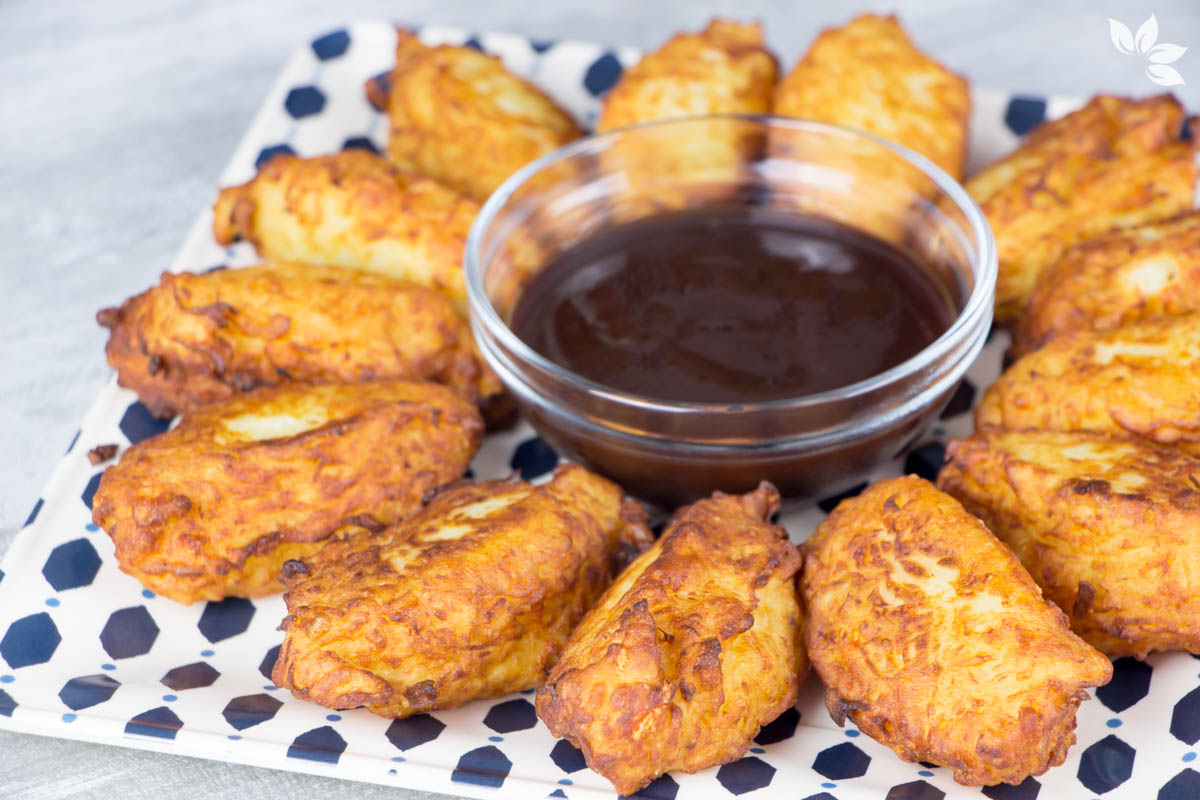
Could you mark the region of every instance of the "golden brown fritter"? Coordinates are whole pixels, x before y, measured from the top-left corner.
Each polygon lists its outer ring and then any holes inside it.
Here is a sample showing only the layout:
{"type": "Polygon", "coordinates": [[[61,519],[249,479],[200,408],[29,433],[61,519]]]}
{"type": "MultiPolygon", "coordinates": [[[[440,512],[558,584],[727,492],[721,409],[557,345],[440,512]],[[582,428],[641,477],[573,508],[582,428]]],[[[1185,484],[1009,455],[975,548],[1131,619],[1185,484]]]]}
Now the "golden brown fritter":
{"type": "Polygon", "coordinates": [[[462,476],[482,437],[482,423],[475,408],[451,390],[435,384],[391,380],[346,384],[291,384],[252,391],[185,414],[175,429],[133,445],[104,473],[93,502],[93,521],[112,537],[119,567],[156,593],[184,603],[234,596],[258,596],[282,590],[277,574],[283,562],[312,552],[346,523],[375,528],[395,522],[419,507],[425,492],[462,476]]]}
{"type": "Polygon", "coordinates": [[[550,482],[538,487],[514,480],[452,486],[434,496],[423,509],[397,525],[365,537],[338,541],[286,568],[288,616],[280,627],[287,632],[272,677],[298,697],[334,708],[364,707],[386,717],[401,717],[539,686],[574,626],[625,563],[651,542],[644,511],[635,501],[624,502],[620,487],[573,464],[560,467],[550,482]]]}
{"type": "Polygon", "coordinates": [[[537,713],[553,734],[581,748],[589,766],[609,780],[621,795],[630,795],[668,770],[695,771],[741,758],[761,727],[794,703],[800,678],[807,668],[800,642],[801,620],[794,579],[801,559],[782,528],[766,521],[779,505],[779,494],[767,483],[743,497],[718,494],[680,510],[656,543],[623,573],[579,625],[537,696],[537,713]]]}
{"type": "Polygon", "coordinates": [[[999,265],[996,299],[998,321],[1015,322],[1044,270],[1061,257],[1070,246],[1109,230],[1168,218],[1193,209],[1197,173],[1197,141],[1180,141],[1184,111],[1170,94],[1135,101],[1101,94],[1080,110],[1035,129],[1019,149],[975,175],[965,186],[986,214],[996,237],[999,265]]]}
{"type": "Polygon", "coordinates": [[[460,312],[465,314],[466,298],[462,267],[466,237],[479,208],[477,203],[432,180],[400,170],[380,157],[355,148],[332,155],[304,158],[283,154],[272,159],[246,184],[222,189],[214,206],[213,236],[224,246],[239,238],[249,241],[263,259],[326,264],[381,273],[441,291],[453,300],[460,312]]]}
{"type": "Polygon", "coordinates": [[[399,28],[395,65],[385,106],[390,120],[388,155],[399,167],[419,171],[482,203],[500,183],[524,165],[583,135],[574,120],[539,89],[509,72],[498,58],[472,48],[447,45],[427,47],[408,31],[399,28]]]}
{"type": "MultiPolygon", "coordinates": [[[[760,25],[714,20],[698,34],[677,34],[657,51],[648,54],[624,73],[606,97],[597,126],[598,132],[649,121],[724,114],[769,114],[777,67],[774,56],[765,48],[760,25]]],[[[760,152],[764,142],[760,130],[734,120],[698,120],[684,130],[641,133],[639,140],[619,142],[604,153],[607,169],[621,172],[633,185],[633,197],[622,198],[632,217],[651,209],[683,207],[726,195],[731,181],[736,181],[743,162],[760,152]]]]}
{"type": "Polygon", "coordinates": [[[1200,311],[1200,214],[1188,214],[1171,220],[1115,230],[1085,241],[1067,251],[1041,275],[1014,337],[1013,352],[1018,355],[1034,350],[1056,335],[1079,329],[1109,330],[1127,323],[1159,315],[1175,315],[1200,311]]]}
{"type": "Polygon", "coordinates": [[[1200,442],[1200,314],[1149,319],[1104,332],[1074,331],[1050,340],[1044,347],[1019,359],[989,388],[975,411],[976,429],[1084,431],[1143,436],[1164,444],[1200,442]]]}
{"type": "Polygon", "coordinates": [[[391,277],[333,267],[283,263],[266,263],[251,267],[202,273],[163,274],[160,284],[96,316],[112,332],[105,352],[123,387],[132,388],[155,416],[166,417],[255,388],[289,381],[352,382],[380,378],[403,378],[432,381],[451,386],[497,419],[511,411],[511,399],[479,355],[468,326],[448,299],[432,290],[391,277]]]}
{"type": "Polygon", "coordinates": [[[1069,615],[1073,631],[1111,658],[1127,656],[1142,658],[1153,651],[1200,650],[1200,461],[1175,449],[1101,434],[987,431],[949,445],[947,462],[937,484],[959,500],[1015,552],[1048,597],[1069,615]]]}
{"type": "Polygon", "coordinates": [[[863,732],[886,745],[907,761],[927,761],[952,768],[955,780],[966,785],[1015,784],[1062,762],[1074,741],[1075,711],[1089,689],[1111,679],[1111,662],[1068,630],[1066,616],[1046,599],[1013,554],[955,500],[918,477],[908,476],[875,484],[857,497],[842,502],[803,547],[804,565],[801,584],[808,615],[806,638],[809,658],[826,686],[826,704],[836,723],[850,717],[863,732]]]}
{"type": "Polygon", "coordinates": [[[643,57],[638,64],[625,71],[605,99],[597,125],[599,131],[656,120],[734,113],[763,114],[770,112],[777,67],[775,59],[764,46],[761,26],[715,19],[699,34],[677,34],[658,50],[643,57]]]}
{"type": "Polygon", "coordinates": [[[921,153],[958,180],[963,176],[970,102],[968,83],[917,49],[895,16],[863,14],[842,27],[826,29],[775,90],[774,113],[780,116],[814,119],[872,133],[921,153]]]}

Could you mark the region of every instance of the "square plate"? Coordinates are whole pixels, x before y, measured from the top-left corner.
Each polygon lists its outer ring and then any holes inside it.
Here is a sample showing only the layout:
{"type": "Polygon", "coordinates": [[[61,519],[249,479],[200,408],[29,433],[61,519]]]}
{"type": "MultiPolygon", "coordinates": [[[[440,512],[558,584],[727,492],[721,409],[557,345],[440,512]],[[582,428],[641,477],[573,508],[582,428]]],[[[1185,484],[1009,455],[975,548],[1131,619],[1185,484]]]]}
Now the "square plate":
{"type": "MultiPolygon", "coordinates": [[[[271,686],[269,674],[281,636],[275,629],[285,612],[280,597],[182,606],[155,596],[118,570],[109,538],[90,523],[90,503],[102,473],[85,456],[95,445],[116,442],[125,447],[167,428],[113,380],[102,392],[3,562],[0,583],[0,728],[483,798],[613,798],[609,783],[585,768],[578,750],[554,739],[536,720],[529,693],[394,722],[358,710],[332,713],[271,686]]],[[[763,729],[745,759],[693,775],[675,774],[658,779],[640,794],[660,799],[746,795],[758,798],[880,800],[1090,798],[1119,788],[1119,796],[1176,800],[1200,797],[1200,773],[1189,768],[1200,736],[1200,662],[1186,654],[1117,661],[1115,680],[1079,709],[1078,742],[1063,765],[1018,787],[966,788],[955,785],[947,769],[908,764],[852,727],[836,728],[823,706],[820,682],[810,676],[797,707],[763,729]]],[[[393,65],[394,28],[384,22],[362,22],[320,37],[293,54],[220,178],[221,186],[246,180],[265,159],[284,150],[307,156],[353,147],[383,148],[387,121],[364,100],[363,82],[393,65]]],[[[433,27],[420,31],[425,42],[470,43],[500,55],[510,69],[535,81],[587,126],[595,117],[599,97],[638,56],[637,51],[579,42],[539,42],[508,34],[479,34],[433,27]]],[[[1078,101],[975,91],[969,161],[977,166],[1007,152],[1037,121],[1072,110],[1078,101]]],[[[1000,335],[989,343],[929,438],[877,475],[935,472],[941,460],[941,440],[971,431],[971,402],[997,375],[1005,342],[1000,335]]],[[[488,438],[472,466],[479,478],[502,477],[518,466],[530,478],[547,474],[557,458],[526,425],[488,438]]],[[[175,271],[254,263],[254,254],[246,244],[224,249],[212,242],[210,211],[202,212],[171,268],[175,271]]],[[[783,519],[797,542],[806,537],[838,498],[790,509],[783,519]]]]}

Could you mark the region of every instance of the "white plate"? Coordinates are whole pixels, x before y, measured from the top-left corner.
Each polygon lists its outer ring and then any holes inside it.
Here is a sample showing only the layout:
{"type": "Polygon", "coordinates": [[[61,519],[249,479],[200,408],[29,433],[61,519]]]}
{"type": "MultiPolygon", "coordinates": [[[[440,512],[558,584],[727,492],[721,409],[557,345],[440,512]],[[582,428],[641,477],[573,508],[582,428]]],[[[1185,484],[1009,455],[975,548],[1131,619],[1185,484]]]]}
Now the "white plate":
{"type": "MultiPolygon", "coordinates": [[[[116,568],[109,538],[90,524],[89,502],[102,468],[90,466],[85,452],[101,443],[138,441],[164,428],[113,381],[101,394],[5,559],[0,587],[0,728],[477,797],[612,798],[608,783],[585,768],[576,750],[554,740],[535,719],[529,697],[515,696],[393,723],[360,710],[333,714],[270,686],[269,672],[284,607],[279,597],[185,607],[152,595],[116,568]]],[[[1090,798],[1113,789],[1113,796],[1170,800],[1200,797],[1200,774],[1188,768],[1200,730],[1200,663],[1187,655],[1153,657],[1147,664],[1120,661],[1114,683],[1080,709],[1077,743],[1064,765],[1020,786],[982,790],[989,798],[1090,798]]],[[[723,797],[921,800],[980,796],[980,790],[958,787],[947,770],[906,763],[856,730],[836,728],[823,707],[819,682],[809,679],[796,712],[769,726],[747,758],[723,767],[662,778],[642,793],[655,798],[723,797]]],[[[367,141],[382,148],[386,123],[364,100],[363,82],[391,67],[395,34],[389,24],[366,21],[319,38],[292,56],[221,177],[221,186],[249,179],[261,154],[284,145],[301,155],[316,155],[367,141]]],[[[586,124],[594,118],[599,95],[638,54],[582,42],[536,43],[509,34],[482,34],[475,41],[544,88],[586,124]]],[[[977,165],[1010,150],[1024,126],[1075,107],[1073,100],[1015,99],[996,92],[976,91],[969,161],[977,165]]],[[[514,463],[531,475],[548,470],[553,458],[524,425],[488,439],[472,467],[480,478],[507,475],[514,463]]],[[[202,212],[171,269],[177,271],[254,262],[247,246],[222,249],[211,241],[209,210],[202,212]]],[[[925,448],[917,448],[910,465],[927,472],[940,461],[936,441],[970,430],[970,390],[963,390],[925,448]]],[[[968,374],[971,385],[984,387],[997,376],[1003,341],[993,341],[968,374]]],[[[784,520],[797,541],[806,537],[825,512],[813,506],[791,510],[784,520]]],[[[429,42],[468,40],[464,31],[427,27],[421,37],[429,42]]],[[[879,474],[897,474],[903,460],[879,474]]],[[[96,301],[116,305],[120,296],[96,301]]]]}

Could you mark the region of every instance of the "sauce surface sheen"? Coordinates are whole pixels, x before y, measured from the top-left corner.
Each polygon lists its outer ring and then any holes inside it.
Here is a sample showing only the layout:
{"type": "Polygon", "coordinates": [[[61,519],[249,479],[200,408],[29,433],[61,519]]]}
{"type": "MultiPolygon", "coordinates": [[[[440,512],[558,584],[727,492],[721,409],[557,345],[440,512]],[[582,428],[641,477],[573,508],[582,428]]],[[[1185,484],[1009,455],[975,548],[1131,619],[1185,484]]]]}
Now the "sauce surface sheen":
{"type": "Polygon", "coordinates": [[[792,398],[842,387],[879,373],[917,354],[947,329],[954,313],[945,291],[928,272],[897,247],[845,225],[817,217],[756,208],[705,209],[663,214],[600,231],[559,254],[531,280],[513,312],[512,330],[548,360],[606,387],[667,401],[740,403],[792,398]]]}

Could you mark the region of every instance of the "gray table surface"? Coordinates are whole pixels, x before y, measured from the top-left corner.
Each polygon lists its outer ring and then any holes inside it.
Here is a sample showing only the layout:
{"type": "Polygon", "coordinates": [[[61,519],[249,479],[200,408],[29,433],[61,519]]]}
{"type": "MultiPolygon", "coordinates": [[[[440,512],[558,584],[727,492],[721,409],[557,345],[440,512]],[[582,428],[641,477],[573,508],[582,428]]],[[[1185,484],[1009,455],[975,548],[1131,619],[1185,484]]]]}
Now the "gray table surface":
{"type": "MultiPolygon", "coordinates": [[[[1159,40],[1200,47],[1200,4],[1195,0],[1157,0],[1152,4],[1106,0],[976,0],[907,0],[895,3],[656,0],[476,0],[241,2],[204,3],[193,0],[122,0],[108,3],[5,0],[0,5],[0,295],[14,306],[0,316],[0,497],[0,554],[7,548],[98,390],[109,377],[94,312],[150,285],[171,260],[195,214],[207,202],[218,174],[286,57],[299,44],[353,19],[380,18],[415,24],[441,23],[483,30],[507,30],[541,38],[575,38],[652,48],[677,29],[696,28],[714,14],[763,21],[774,50],[789,67],[818,30],[862,10],[897,10],[919,44],[979,85],[1035,93],[1089,95],[1100,90],[1140,95],[1159,91],[1143,73],[1144,60],[1118,54],[1109,41],[1107,17],[1116,17],[1134,29],[1154,10],[1160,24],[1159,40]]],[[[175,798],[279,800],[318,793],[325,798],[436,797],[428,794],[81,743],[0,732],[0,798],[11,800],[120,796],[129,800],[175,798]]],[[[1190,84],[1175,90],[1193,110],[1200,109],[1200,55],[1190,52],[1175,64],[1190,84]]]]}

